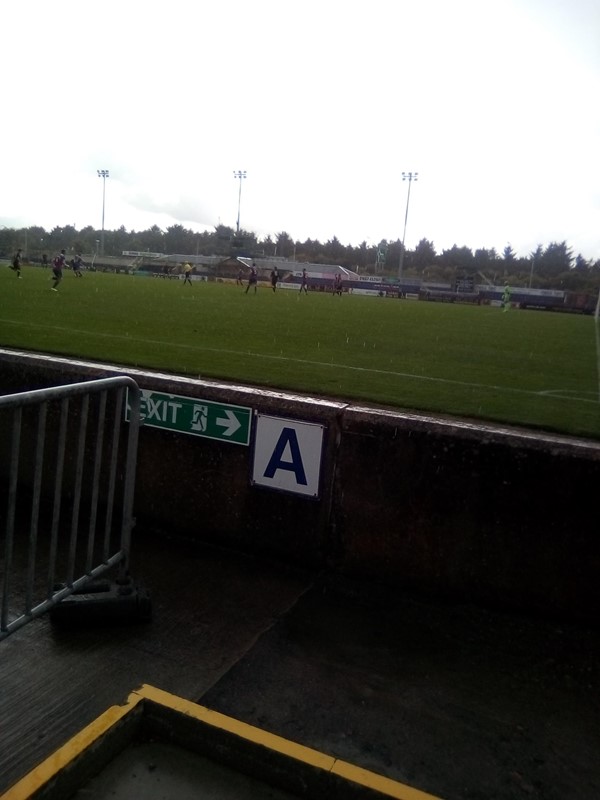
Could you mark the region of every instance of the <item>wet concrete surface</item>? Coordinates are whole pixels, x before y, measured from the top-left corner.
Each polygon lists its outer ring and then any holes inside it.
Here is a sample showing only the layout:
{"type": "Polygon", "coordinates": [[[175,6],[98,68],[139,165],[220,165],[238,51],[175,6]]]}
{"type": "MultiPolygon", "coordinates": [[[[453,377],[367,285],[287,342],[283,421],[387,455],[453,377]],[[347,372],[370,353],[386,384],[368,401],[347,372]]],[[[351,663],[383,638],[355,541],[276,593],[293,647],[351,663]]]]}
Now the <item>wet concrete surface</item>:
{"type": "Polygon", "coordinates": [[[297,795],[292,795],[269,786],[262,782],[239,773],[194,753],[187,752],[178,747],[162,742],[145,742],[129,748],[118,756],[98,775],[90,781],[75,794],[73,800],[129,800],[136,798],[147,800],[196,800],[200,797],[210,800],[297,800],[297,795]]]}
{"type": "Polygon", "coordinates": [[[536,798],[543,800],[592,800],[600,794],[600,630],[409,596],[398,590],[326,575],[318,576],[236,554],[149,537],[136,531],[132,573],[152,590],[154,621],[143,625],[70,631],[57,629],[46,618],[33,622],[0,644],[0,792],[9,786],[109,706],[121,702],[140,684],[147,683],[449,800],[536,798]]]}

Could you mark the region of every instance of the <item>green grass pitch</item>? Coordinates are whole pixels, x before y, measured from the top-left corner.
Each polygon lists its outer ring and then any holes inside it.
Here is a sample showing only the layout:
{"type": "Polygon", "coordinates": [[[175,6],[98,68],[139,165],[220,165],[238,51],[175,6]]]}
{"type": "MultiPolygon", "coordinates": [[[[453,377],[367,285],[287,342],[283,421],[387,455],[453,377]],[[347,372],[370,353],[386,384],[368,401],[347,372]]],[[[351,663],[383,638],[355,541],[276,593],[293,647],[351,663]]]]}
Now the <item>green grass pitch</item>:
{"type": "Polygon", "coordinates": [[[413,411],[425,411],[528,426],[600,439],[599,382],[595,322],[591,316],[515,310],[505,313],[495,307],[431,303],[347,295],[340,297],[314,292],[305,295],[260,284],[256,295],[232,284],[194,281],[191,287],[178,280],[87,272],[80,280],[67,270],[58,293],[50,291],[50,270],[24,267],[22,280],[4,266],[0,270],[0,346],[116,363],[211,379],[222,379],[325,396],[350,402],[361,401],[413,411]]]}

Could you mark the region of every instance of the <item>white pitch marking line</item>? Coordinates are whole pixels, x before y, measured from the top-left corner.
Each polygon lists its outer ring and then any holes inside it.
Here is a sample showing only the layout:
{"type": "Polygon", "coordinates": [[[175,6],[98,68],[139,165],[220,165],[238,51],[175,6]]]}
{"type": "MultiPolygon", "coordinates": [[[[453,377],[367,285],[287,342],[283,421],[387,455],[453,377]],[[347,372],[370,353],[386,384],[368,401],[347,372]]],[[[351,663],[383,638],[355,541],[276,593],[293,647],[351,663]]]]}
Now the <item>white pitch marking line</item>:
{"type": "MultiPolygon", "coordinates": [[[[28,322],[22,322],[10,320],[0,320],[10,324],[41,328],[48,330],[59,330],[90,337],[108,338],[157,345],[202,352],[223,353],[233,355],[242,355],[262,359],[284,361],[322,367],[343,369],[372,374],[380,374],[420,381],[424,381],[448,385],[456,385],[480,389],[485,389],[508,393],[541,397],[561,390],[527,390],[510,387],[484,384],[394,371],[361,367],[333,362],[324,362],[244,351],[205,347],[191,344],[175,343],[116,334],[80,330],[58,326],[49,326],[28,322]]],[[[559,394],[558,399],[595,404],[600,403],[600,399],[589,399],[578,397],[566,397],[559,394]]]]}

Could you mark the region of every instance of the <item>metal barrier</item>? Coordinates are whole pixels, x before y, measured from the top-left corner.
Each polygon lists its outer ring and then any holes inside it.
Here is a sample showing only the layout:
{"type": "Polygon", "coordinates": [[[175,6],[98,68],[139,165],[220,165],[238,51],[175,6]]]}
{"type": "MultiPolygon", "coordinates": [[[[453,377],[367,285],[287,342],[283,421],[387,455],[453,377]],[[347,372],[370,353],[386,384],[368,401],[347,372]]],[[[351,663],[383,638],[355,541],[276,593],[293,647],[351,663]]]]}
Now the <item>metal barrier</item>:
{"type": "Polygon", "coordinates": [[[56,607],[58,603],[116,567],[122,579],[128,574],[139,428],[140,389],[130,377],[115,377],[0,397],[0,480],[8,482],[7,492],[0,491],[0,509],[6,516],[1,580],[0,615],[0,639],[4,638],[31,620],[56,607]],[[129,424],[123,422],[125,400],[130,405],[129,424]]]}

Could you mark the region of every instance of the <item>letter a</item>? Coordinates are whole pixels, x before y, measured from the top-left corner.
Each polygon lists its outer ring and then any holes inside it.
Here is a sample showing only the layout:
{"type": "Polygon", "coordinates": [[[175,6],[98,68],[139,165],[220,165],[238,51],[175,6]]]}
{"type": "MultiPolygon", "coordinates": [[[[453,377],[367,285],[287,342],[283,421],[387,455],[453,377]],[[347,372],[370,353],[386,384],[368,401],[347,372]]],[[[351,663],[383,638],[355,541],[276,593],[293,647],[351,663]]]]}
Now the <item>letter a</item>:
{"type": "Polygon", "coordinates": [[[297,484],[307,485],[307,481],[297,438],[296,431],[292,428],[283,428],[281,434],[265,471],[264,477],[272,479],[278,469],[282,469],[291,471],[295,473],[297,484]],[[285,449],[287,445],[289,445],[292,461],[283,461],[282,459],[285,449]]]}

